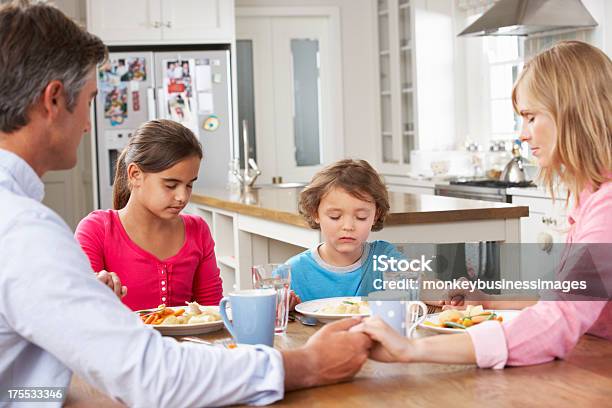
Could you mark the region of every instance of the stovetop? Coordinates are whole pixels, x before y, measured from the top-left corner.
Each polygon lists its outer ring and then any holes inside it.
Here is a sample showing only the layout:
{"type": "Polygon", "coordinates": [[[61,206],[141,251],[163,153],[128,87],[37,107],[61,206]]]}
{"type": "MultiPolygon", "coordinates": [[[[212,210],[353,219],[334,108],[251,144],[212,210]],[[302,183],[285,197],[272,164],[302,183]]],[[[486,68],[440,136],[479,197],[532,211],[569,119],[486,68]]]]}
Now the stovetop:
{"type": "Polygon", "coordinates": [[[497,180],[493,180],[485,179],[483,180],[454,180],[450,181],[450,185],[459,185],[479,187],[498,188],[524,187],[536,187],[531,181],[517,182],[512,182],[497,180]]]}

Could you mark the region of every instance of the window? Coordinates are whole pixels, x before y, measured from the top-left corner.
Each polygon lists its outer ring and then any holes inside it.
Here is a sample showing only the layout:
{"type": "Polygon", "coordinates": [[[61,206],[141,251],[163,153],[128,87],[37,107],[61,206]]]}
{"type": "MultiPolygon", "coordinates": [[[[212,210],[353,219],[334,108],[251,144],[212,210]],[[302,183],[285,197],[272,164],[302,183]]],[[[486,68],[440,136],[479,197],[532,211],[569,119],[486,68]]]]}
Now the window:
{"type": "Polygon", "coordinates": [[[488,60],[489,80],[489,94],[491,133],[491,138],[495,140],[516,138],[521,125],[520,117],[514,113],[511,98],[512,87],[523,67],[524,55],[524,37],[503,37],[485,37],[483,42],[484,52],[488,60]]]}

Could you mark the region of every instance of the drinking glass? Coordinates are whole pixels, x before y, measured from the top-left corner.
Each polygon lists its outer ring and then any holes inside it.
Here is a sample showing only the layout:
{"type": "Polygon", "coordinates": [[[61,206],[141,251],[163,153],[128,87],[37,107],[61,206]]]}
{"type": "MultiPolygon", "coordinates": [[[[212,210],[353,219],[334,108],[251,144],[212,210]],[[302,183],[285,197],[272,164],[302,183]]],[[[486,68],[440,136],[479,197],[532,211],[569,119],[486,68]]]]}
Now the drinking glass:
{"type": "Polygon", "coordinates": [[[291,276],[290,269],[290,265],[286,264],[279,264],[270,263],[251,266],[253,289],[265,289],[270,288],[275,289],[277,294],[276,305],[275,334],[282,334],[286,332],[288,319],[290,292],[290,282],[291,276]]]}

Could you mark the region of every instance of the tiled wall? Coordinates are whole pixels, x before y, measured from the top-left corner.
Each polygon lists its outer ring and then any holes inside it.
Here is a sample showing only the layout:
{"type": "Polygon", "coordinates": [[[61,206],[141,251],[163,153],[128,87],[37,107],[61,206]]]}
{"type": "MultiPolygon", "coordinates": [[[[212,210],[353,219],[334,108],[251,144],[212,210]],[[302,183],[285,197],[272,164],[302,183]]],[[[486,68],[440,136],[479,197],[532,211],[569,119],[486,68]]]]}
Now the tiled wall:
{"type": "Polygon", "coordinates": [[[524,48],[525,50],[525,60],[528,60],[536,54],[549,48],[559,41],[568,40],[576,40],[586,42],[590,42],[589,30],[584,30],[580,31],[577,31],[560,34],[543,36],[529,37],[525,40],[524,48]]]}

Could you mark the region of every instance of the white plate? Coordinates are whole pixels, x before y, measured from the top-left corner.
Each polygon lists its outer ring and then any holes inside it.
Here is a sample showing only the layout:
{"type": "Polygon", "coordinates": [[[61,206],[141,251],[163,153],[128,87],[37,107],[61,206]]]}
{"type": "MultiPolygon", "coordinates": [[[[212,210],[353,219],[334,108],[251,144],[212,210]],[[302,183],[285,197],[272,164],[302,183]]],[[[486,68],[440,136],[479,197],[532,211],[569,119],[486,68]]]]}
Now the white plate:
{"type": "MultiPolygon", "coordinates": [[[[427,316],[418,326],[420,329],[424,329],[444,334],[460,333],[465,332],[465,329],[453,328],[439,327],[430,326],[423,324],[428,321],[435,324],[438,324],[439,320],[438,320],[440,313],[435,313],[427,316]]],[[[520,310],[485,310],[488,311],[492,311],[498,315],[503,317],[503,321],[506,322],[516,317],[520,312],[520,310]]]]}
{"type": "Polygon", "coordinates": [[[357,297],[336,297],[332,298],[327,298],[309,301],[298,304],[295,308],[296,311],[306,316],[315,318],[323,323],[328,323],[337,320],[354,316],[368,316],[371,314],[338,314],[322,313],[318,311],[324,307],[340,303],[343,301],[359,302],[365,300],[365,298],[357,297]]]}
{"type": "MultiPolygon", "coordinates": [[[[224,324],[222,320],[217,321],[191,324],[158,325],[146,325],[159,331],[164,335],[178,336],[187,335],[191,335],[207,333],[217,331],[223,328],[224,324]]],[[[218,312],[220,307],[216,306],[199,306],[203,309],[211,309],[218,312]]],[[[171,307],[169,308],[176,310],[181,309],[185,309],[188,307],[171,307]]],[[[228,317],[230,317],[229,310],[228,311],[228,317]]],[[[149,310],[155,310],[154,308],[149,310]]]]}

